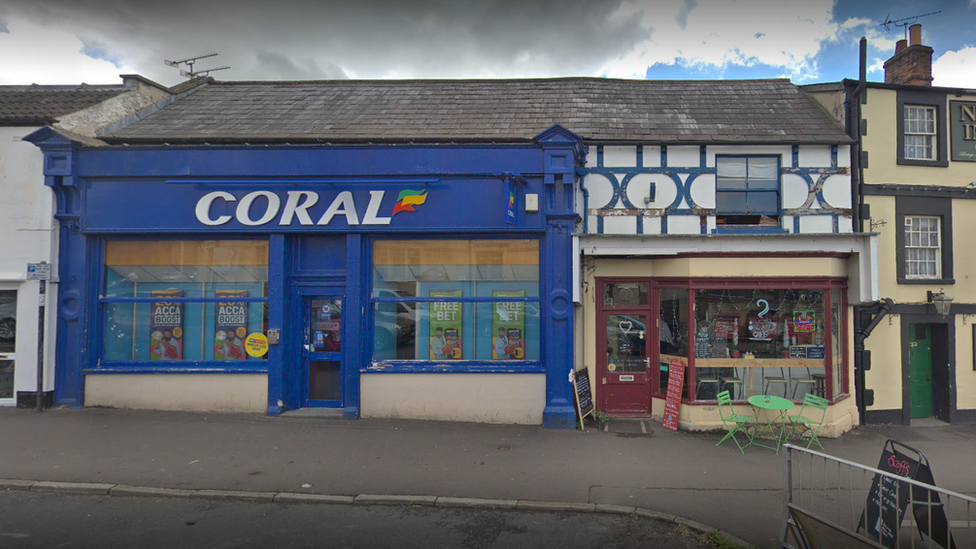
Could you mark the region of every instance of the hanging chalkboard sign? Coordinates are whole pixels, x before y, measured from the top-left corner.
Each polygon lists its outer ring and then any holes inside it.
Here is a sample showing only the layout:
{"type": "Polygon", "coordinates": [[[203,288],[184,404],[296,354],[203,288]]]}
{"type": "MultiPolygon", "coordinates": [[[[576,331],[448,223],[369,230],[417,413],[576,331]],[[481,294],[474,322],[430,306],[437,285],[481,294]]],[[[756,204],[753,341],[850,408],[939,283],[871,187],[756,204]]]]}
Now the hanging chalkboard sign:
{"type": "Polygon", "coordinates": [[[588,373],[588,368],[584,368],[573,372],[573,382],[576,405],[581,427],[584,425],[584,418],[589,415],[593,415],[594,409],[588,373]]]}
{"type": "MultiPolygon", "coordinates": [[[[895,548],[898,540],[897,535],[909,503],[913,503],[913,513],[917,528],[942,547],[948,549],[955,549],[955,545],[949,534],[947,517],[937,492],[914,486],[890,476],[875,474],[868,494],[865,509],[860,518],[857,530],[865,529],[869,539],[874,540],[891,549],[895,548]]],[[[887,440],[877,469],[899,476],[934,485],[934,479],[927,459],[919,451],[893,440],[887,440]]]]}

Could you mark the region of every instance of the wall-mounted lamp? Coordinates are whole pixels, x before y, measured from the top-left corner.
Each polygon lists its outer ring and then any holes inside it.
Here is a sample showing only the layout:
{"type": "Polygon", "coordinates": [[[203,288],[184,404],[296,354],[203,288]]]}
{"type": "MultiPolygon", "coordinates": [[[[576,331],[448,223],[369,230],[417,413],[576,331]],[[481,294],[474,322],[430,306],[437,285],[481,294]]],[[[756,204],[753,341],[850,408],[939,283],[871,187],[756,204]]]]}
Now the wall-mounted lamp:
{"type": "Polygon", "coordinates": [[[938,292],[927,291],[927,298],[928,302],[933,304],[936,310],[936,312],[944,318],[948,316],[951,304],[953,298],[946,296],[943,288],[938,292]]]}

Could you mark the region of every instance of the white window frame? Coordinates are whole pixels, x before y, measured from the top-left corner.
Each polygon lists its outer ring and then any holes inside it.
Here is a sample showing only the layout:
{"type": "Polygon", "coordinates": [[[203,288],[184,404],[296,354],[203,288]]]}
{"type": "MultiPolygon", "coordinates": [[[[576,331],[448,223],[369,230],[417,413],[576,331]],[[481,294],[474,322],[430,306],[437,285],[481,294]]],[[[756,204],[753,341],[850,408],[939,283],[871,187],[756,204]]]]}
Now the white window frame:
{"type": "Polygon", "coordinates": [[[905,235],[904,240],[905,254],[904,259],[905,279],[940,279],[942,275],[942,235],[941,218],[937,216],[905,216],[905,235]],[[935,231],[928,228],[922,229],[922,220],[935,220],[935,231]],[[921,273],[923,264],[929,264],[934,266],[934,273],[921,273]],[[934,258],[922,257],[924,255],[930,255],[934,250],[934,258]],[[917,244],[913,244],[913,237],[918,235],[917,244]],[[922,240],[927,240],[928,244],[924,244],[922,240]]]}
{"type": "Polygon", "coordinates": [[[938,125],[936,119],[938,112],[935,106],[915,105],[904,105],[904,158],[910,160],[938,160],[938,146],[937,137],[938,125]]]}

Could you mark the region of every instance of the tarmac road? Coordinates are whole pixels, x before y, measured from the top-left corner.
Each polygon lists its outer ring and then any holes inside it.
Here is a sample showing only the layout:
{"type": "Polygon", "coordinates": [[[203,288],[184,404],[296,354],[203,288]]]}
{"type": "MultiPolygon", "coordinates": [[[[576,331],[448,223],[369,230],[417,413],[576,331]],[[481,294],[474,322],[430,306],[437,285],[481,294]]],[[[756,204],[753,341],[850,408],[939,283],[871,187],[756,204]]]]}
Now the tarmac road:
{"type": "Polygon", "coordinates": [[[216,501],[196,499],[87,496],[10,491],[0,493],[0,546],[9,549],[88,548],[92,549],[178,547],[182,549],[261,548],[287,549],[307,547],[401,549],[442,547],[480,549],[514,548],[567,549],[634,549],[651,547],[665,549],[709,549],[713,546],[684,527],[627,515],[587,514],[422,507],[263,503],[216,501]]]}
{"type": "MultiPolygon", "coordinates": [[[[311,418],[275,418],[257,414],[194,413],[97,409],[44,411],[0,409],[0,478],[119,484],[168,488],[301,492],[337,495],[384,494],[549,501],[630,506],[676,515],[716,527],[764,549],[773,547],[780,531],[782,512],[783,458],[764,448],[747,448],[744,454],[729,441],[718,447],[719,433],[670,432],[649,421],[646,435],[638,428],[635,433],[611,432],[554,430],[533,426],[385,420],[346,421],[311,418]]],[[[837,440],[823,440],[826,453],[867,465],[876,466],[887,437],[917,448],[929,457],[938,486],[969,495],[976,494],[972,455],[976,454],[976,424],[922,428],[891,426],[861,427],[837,440]]]]}

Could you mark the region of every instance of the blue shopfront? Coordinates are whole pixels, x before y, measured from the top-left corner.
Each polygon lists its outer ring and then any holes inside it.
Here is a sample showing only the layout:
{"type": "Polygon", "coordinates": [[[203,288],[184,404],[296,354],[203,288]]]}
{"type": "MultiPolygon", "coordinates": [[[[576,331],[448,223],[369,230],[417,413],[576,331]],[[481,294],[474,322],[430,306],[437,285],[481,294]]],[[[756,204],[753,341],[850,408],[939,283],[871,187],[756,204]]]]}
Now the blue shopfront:
{"type": "Polygon", "coordinates": [[[59,228],[55,402],[60,405],[266,412],[273,415],[302,409],[330,411],[348,418],[387,417],[543,424],[571,428],[575,422],[568,373],[573,369],[572,236],[574,222],[574,171],[581,153],[580,138],[556,125],[527,143],[484,145],[89,146],[47,127],[27,137],[45,152],[45,182],[57,195],[59,228]]]}

